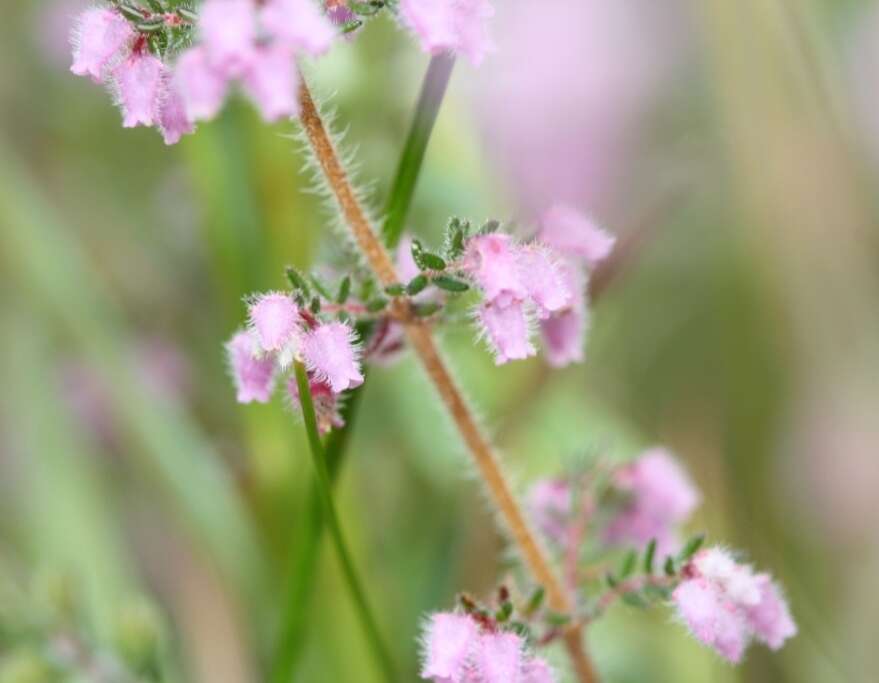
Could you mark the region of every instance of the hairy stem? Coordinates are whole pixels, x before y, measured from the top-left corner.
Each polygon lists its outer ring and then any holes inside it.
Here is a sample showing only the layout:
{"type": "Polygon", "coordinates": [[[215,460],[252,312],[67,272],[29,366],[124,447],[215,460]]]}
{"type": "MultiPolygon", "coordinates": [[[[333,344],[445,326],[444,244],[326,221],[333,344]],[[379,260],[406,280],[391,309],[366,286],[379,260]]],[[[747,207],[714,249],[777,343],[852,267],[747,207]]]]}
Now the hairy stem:
{"type": "Polygon", "coordinates": [[[343,535],[333,499],[331,479],[324,449],[320,439],[307,373],[302,363],[297,361],[295,365],[295,372],[300,401],[310,449],[312,454],[323,511],[348,589],[370,645],[371,650],[387,681],[392,682],[396,680],[395,666],[392,658],[381,637],[377,622],[370,607],[343,535]]]}
{"type": "Polygon", "coordinates": [[[382,237],[388,248],[393,249],[398,244],[404,229],[406,216],[411,202],[429,139],[448,85],[454,64],[454,57],[446,52],[432,57],[425,77],[413,119],[394,179],[382,229],[382,237]]]}
{"type": "MultiPolygon", "coordinates": [[[[477,423],[441,357],[428,327],[414,320],[405,325],[411,345],[441,397],[473,459],[497,509],[532,576],[546,591],[549,604],[554,610],[567,613],[572,611],[572,601],[551,566],[545,551],[532,531],[514,496],[492,447],[477,423]]],[[[394,267],[389,255],[377,237],[351,186],[344,168],[319,115],[304,79],[300,86],[301,121],[309,143],[345,219],[370,267],[383,286],[398,282],[394,267]]],[[[565,644],[573,663],[580,683],[592,683],[598,680],[589,658],[584,649],[580,627],[576,626],[565,635],[565,644]]],[[[393,305],[404,314],[409,305],[406,300],[396,299],[393,305]]]]}

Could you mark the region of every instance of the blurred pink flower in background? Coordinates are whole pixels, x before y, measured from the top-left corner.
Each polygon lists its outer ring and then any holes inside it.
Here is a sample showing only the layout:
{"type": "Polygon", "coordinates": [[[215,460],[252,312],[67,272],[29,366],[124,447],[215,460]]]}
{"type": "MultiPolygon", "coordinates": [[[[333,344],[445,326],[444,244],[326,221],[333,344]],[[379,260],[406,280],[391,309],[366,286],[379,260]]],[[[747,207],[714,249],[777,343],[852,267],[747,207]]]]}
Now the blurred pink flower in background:
{"type": "Polygon", "coordinates": [[[498,50],[483,66],[477,97],[488,149],[499,170],[508,177],[511,191],[526,211],[535,217],[554,202],[563,201],[584,209],[599,210],[625,167],[644,112],[654,102],[661,83],[668,77],[676,50],[668,28],[676,23],[668,18],[674,3],[651,0],[542,0],[511,0],[498,4],[495,22],[498,50]]]}
{"type": "Polygon", "coordinates": [[[680,543],[677,533],[677,527],[686,521],[701,501],[701,496],[687,473],[669,452],[662,448],[654,448],[647,451],[634,461],[618,469],[613,476],[613,486],[628,497],[621,510],[610,522],[604,533],[606,541],[612,543],[633,543],[639,547],[645,547],[654,538],[657,542],[656,555],[661,558],[678,551],[680,543]]]}
{"type": "Polygon", "coordinates": [[[77,17],[82,15],[83,11],[94,4],[88,0],[52,0],[42,3],[35,3],[37,10],[32,20],[32,31],[33,41],[38,48],[37,54],[43,58],[49,66],[56,70],[70,65],[70,30],[77,17]]]}

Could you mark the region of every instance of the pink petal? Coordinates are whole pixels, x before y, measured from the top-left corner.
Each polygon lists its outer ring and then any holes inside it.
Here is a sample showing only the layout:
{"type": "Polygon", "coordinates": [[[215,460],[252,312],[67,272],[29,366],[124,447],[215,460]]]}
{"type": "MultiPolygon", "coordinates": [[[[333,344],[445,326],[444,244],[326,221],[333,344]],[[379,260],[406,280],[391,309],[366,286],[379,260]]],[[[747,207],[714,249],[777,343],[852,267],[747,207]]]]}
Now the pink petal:
{"type": "Polygon", "coordinates": [[[290,296],[280,293],[270,293],[259,297],[250,305],[249,312],[250,322],[257,335],[261,348],[266,351],[279,351],[298,336],[300,332],[299,324],[300,320],[298,308],[290,296]]]}
{"type": "Polygon", "coordinates": [[[465,671],[479,636],[477,624],[468,616],[451,613],[439,613],[432,616],[428,625],[424,639],[424,649],[425,659],[421,672],[422,678],[432,678],[440,680],[460,681],[465,671]]]}
{"type": "Polygon", "coordinates": [[[252,62],[243,77],[243,88],[259,109],[264,120],[271,122],[284,118],[298,115],[299,110],[297,97],[298,77],[292,54],[285,48],[276,46],[260,48],[256,53],[252,62]]]}
{"type": "Polygon", "coordinates": [[[615,244],[616,238],[603,230],[576,209],[566,205],[559,204],[552,207],[543,214],[542,227],[539,236],[542,241],[560,251],[583,259],[588,266],[593,266],[608,256],[615,244]]]}
{"type": "Polygon", "coordinates": [[[512,360],[524,359],[535,354],[536,350],[530,340],[530,334],[529,323],[522,302],[514,301],[506,305],[491,303],[484,304],[477,312],[477,319],[482,329],[484,335],[495,355],[496,364],[500,365],[512,360]]]}
{"type": "Polygon", "coordinates": [[[175,86],[183,101],[188,118],[194,121],[212,119],[218,114],[228,91],[228,79],[217,70],[210,66],[205,49],[199,46],[185,51],[180,55],[175,69],[174,80],[175,86]]]}
{"type": "Polygon", "coordinates": [[[525,287],[529,297],[536,305],[541,318],[547,318],[553,313],[569,307],[572,303],[574,294],[569,288],[569,279],[565,272],[564,265],[560,264],[547,249],[537,245],[530,245],[520,249],[517,256],[519,271],[519,278],[525,287]]]}
{"type": "Polygon", "coordinates": [[[477,235],[469,240],[462,262],[464,270],[469,273],[483,290],[486,302],[508,303],[512,300],[524,300],[528,295],[528,290],[521,278],[521,270],[519,266],[519,248],[508,234],[492,233],[485,235],[477,235]]]}
{"type": "Polygon", "coordinates": [[[268,0],[260,12],[260,18],[264,27],[271,35],[291,49],[301,51],[316,56],[324,53],[330,48],[337,33],[331,22],[318,8],[317,4],[311,0],[268,0]]]}
{"type": "Polygon", "coordinates": [[[479,674],[481,683],[518,683],[521,670],[523,657],[523,641],[517,634],[505,632],[485,634],[481,637],[476,658],[476,666],[479,674]]]}
{"type": "Polygon", "coordinates": [[[94,7],[86,10],[78,17],[72,34],[73,50],[73,62],[70,72],[82,76],[89,76],[96,82],[101,82],[106,75],[108,68],[122,56],[136,36],[131,25],[124,17],[114,10],[94,7]]]}
{"type": "Polygon", "coordinates": [[[254,57],[257,35],[257,28],[255,4],[252,0],[206,0],[199,9],[198,30],[209,64],[227,78],[239,76],[249,67],[254,57]]]}
{"type": "Polygon", "coordinates": [[[239,403],[249,403],[253,401],[264,403],[269,400],[274,387],[275,375],[275,364],[273,358],[269,356],[258,357],[259,349],[252,336],[248,332],[242,331],[235,334],[227,344],[226,349],[230,368],[237,391],[237,399],[239,403]]]}
{"type": "Polygon", "coordinates": [[[355,334],[351,327],[341,322],[334,322],[321,325],[308,333],[303,338],[301,350],[306,366],[311,373],[328,384],[336,394],[362,384],[364,378],[360,370],[359,357],[359,349],[354,343],[355,334]]]}
{"type": "Polygon", "coordinates": [[[176,144],[184,134],[192,134],[195,129],[193,122],[187,115],[184,102],[177,88],[172,85],[168,91],[160,110],[159,124],[165,143],[169,145],[176,144]]]}
{"type": "Polygon", "coordinates": [[[472,64],[477,65],[495,48],[487,30],[487,23],[494,13],[493,5],[487,0],[401,0],[399,8],[402,21],[415,35],[424,51],[433,54],[445,52],[454,52],[462,54],[468,58],[472,64]]]}
{"type": "Polygon", "coordinates": [[[128,128],[140,125],[151,126],[156,124],[160,115],[160,108],[166,93],[166,73],[164,65],[158,58],[148,52],[134,53],[113,69],[113,76],[119,102],[123,115],[123,127],[128,128]]]}
{"type": "Polygon", "coordinates": [[[797,634],[797,628],[790,613],[788,605],[782,594],[778,585],[772,581],[768,575],[762,574],[757,577],[760,587],[760,601],[755,605],[747,609],[746,615],[751,628],[759,640],[775,651],[779,649],[787,639],[797,634]]]}

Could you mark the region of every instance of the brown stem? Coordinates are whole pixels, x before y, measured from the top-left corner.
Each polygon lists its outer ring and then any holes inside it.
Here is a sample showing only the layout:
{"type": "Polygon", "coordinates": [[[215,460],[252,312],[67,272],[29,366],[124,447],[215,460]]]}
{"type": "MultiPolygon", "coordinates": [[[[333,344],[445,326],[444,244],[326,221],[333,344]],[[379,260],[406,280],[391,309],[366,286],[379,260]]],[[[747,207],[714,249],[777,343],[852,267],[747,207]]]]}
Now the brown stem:
{"type": "MultiPolygon", "coordinates": [[[[510,488],[494,450],[478,425],[443,361],[428,326],[411,320],[406,325],[407,335],[413,348],[442,399],[474,461],[509,532],[532,576],[546,591],[549,604],[556,611],[569,614],[573,609],[572,600],[555,574],[540,543],[532,531],[510,488]]],[[[300,82],[300,116],[305,133],[329,185],[354,236],[369,265],[383,285],[390,285],[398,281],[391,258],[377,237],[349,182],[347,175],[321,119],[303,77],[300,82]]],[[[582,629],[578,624],[565,633],[565,644],[580,683],[594,683],[599,680],[583,647],[582,629]]],[[[403,319],[410,304],[406,299],[395,299],[392,308],[401,312],[403,319]]]]}

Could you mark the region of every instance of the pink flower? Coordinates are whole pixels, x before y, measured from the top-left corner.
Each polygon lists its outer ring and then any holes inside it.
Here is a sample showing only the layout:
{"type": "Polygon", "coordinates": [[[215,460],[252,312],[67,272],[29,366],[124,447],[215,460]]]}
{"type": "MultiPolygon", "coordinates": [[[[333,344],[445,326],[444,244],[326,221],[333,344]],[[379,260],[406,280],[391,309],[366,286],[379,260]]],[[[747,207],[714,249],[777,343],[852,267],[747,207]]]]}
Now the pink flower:
{"type": "Polygon", "coordinates": [[[330,48],[337,32],[328,18],[322,14],[313,0],[268,0],[260,12],[260,19],[267,32],[290,48],[316,56],[324,53],[330,48]]]}
{"type": "Polygon", "coordinates": [[[585,337],[588,324],[588,313],[584,307],[576,307],[550,317],[540,321],[540,326],[543,342],[544,351],[548,364],[554,367],[563,367],[573,363],[583,362],[585,337]]]}
{"type": "Polygon", "coordinates": [[[462,54],[468,58],[472,64],[477,65],[495,48],[487,30],[487,22],[494,14],[493,5],[487,0],[401,0],[399,9],[402,21],[416,36],[425,52],[436,54],[444,52],[453,52],[462,54]]]}
{"type": "Polygon", "coordinates": [[[512,632],[485,633],[480,640],[476,658],[476,663],[480,676],[479,680],[483,683],[513,683],[519,680],[524,658],[523,650],[524,644],[522,638],[512,632]]]}
{"type": "Polygon", "coordinates": [[[658,557],[664,557],[677,551],[679,542],[674,532],[674,527],[684,522],[698,505],[701,497],[688,475],[670,453],[659,447],[647,451],[634,461],[618,469],[614,475],[614,487],[631,497],[619,514],[612,520],[605,531],[605,539],[611,543],[632,542],[643,548],[652,539],[656,539],[658,557]]]}
{"type": "Polygon", "coordinates": [[[780,648],[787,639],[796,635],[797,629],[780,588],[767,574],[759,574],[756,578],[759,585],[760,597],[758,604],[749,607],[746,612],[747,619],[755,637],[775,651],[780,648]]]}
{"type": "Polygon", "coordinates": [[[586,273],[581,266],[568,257],[561,262],[560,267],[567,290],[570,294],[570,304],[566,309],[559,311],[540,321],[540,325],[547,362],[554,367],[563,367],[569,364],[583,362],[585,341],[589,320],[589,312],[586,302],[586,273]]]}
{"type": "Polygon", "coordinates": [[[185,108],[185,104],[176,86],[172,85],[168,90],[160,108],[159,125],[166,145],[176,144],[184,134],[194,133],[195,127],[192,121],[188,116],[185,108]]]}
{"type": "Polygon", "coordinates": [[[297,339],[300,334],[298,307],[288,295],[281,293],[270,293],[257,297],[250,306],[249,311],[250,322],[257,336],[261,348],[266,351],[281,351],[289,344],[297,339]]]}
{"type": "Polygon", "coordinates": [[[84,11],[78,18],[72,36],[73,48],[73,63],[70,70],[76,75],[89,76],[96,82],[101,82],[105,77],[109,68],[123,55],[135,37],[135,33],[129,22],[114,10],[94,7],[84,11]]]}
{"type": "Polygon", "coordinates": [[[431,617],[424,639],[425,660],[421,672],[422,677],[438,680],[461,681],[469,665],[473,646],[478,638],[478,625],[468,616],[451,613],[438,613],[431,617]]]}
{"type": "Polygon", "coordinates": [[[561,252],[583,259],[591,268],[608,256],[617,239],[603,230],[577,210],[567,205],[557,204],[546,211],[542,217],[540,239],[561,252]]]}
{"type": "Polygon", "coordinates": [[[524,359],[535,354],[536,350],[530,340],[530,326],[524,306],[522,302],[515,300],[505,305],[491,302],[482,305],[477,311],[476,315],[484,336],[495,355],[496,364],[500,365],[512,360],[524,359]]]}
{"type": "Polygon", "coordinates": [[[491,233],[486,235],[477,235],[469,240],[462,261],[464,270],[471,275],[483,291],[486,301],[507,304],[514,300],[524,300],[528,295],[528,289],[521,280],[521,271],[519,267],[519,248],[508,234],[491,233]]]}
{"type": "MultiPolygon", "coordinates": [[[[309,377],[309,388],[318,428],[320,434],[326,434],[334,428],[340,428],[345,424],[339,411],[339,401],[338,394],[326,383],[316,378],[309,377]]],[[[294,374],[288,380],[287,388],[291,401],[301,407],[297,379],[294,374]]]]}
{"type": "Polygon", "coordinates": [[[242,403],[249,403],[253,401],[264,403],[269,400],[274,387],[275,375],[275,366],[274,359],[269,356],[259,356],[259,349],[250,333],[245,331],[240,331],[227,343],[226,348],[230,368],[237,392],[237,402],[242,403]]]}
{"type": "Polygon", "coordinates": [[[255,7],[253,0],[206,0],[199,10],[198,29],[209,63],[222,74],[227,77],[235,77],[241,75],[250,64],[253,58],[256,44],[257,30],[255,7]]]}
{"type": "Polygon", "coordinates": [[[547,663],[543,660],[538,658],[533,658],[526,663],[522,670],[521,683],[554,683],[555,679],[551,670],[547,663]]]}
{"type": "Polygon", "coordinates": [[[140,125],[153,126],[159,119],[160,107],[166,92],[166,73],[164,65],[160,60],[148,52],[144,51],[133,54],[113,69],[114,82],[123,116],[123,127],[128,128],[140,125]]]}
{"type": "Polygon", "coordinates": [[[682,582],[674,591],[672,598],[680,616],[690,629],[696,639],[715,650],[730,662],[737,663],[741,660],[749,639],[747,624],[743,616],[736,608],[735,604],[723,598],[723,594],[704,579],[695,579],[682,582]]]}
{"type": "Polygon", "coordinates": [[[532,302],[536,305],[540,318],[545,318],[571,305],[574,294],[569,290],[567,278],[563,268],[547,249],[538,245],[530,245],[520,249],[517,256],[520,282],[522,282],[532,302]]]}
{"type": "Polygon", "coordinates": [[[306,367],[318,379],[328,384],[336,394],[360,385],[364,379],[359,366],[359,349],[354,342],[355,335],[350,326],[340,322],[324,323],[306,334],[302,341],[301,351],[306,367]]]}
{"type": "Polygon", "coordinates": [[[184,51],[178,59],[174,75],[174,83],[182,98],[188,118],[193,121],[212,119],[217,115],[227,94],[228,80],[209,65],[206,52],[203,47],[197,46],[184,51]]]}
{"type": "Polygon", "coordinates": [[[542,479],[532,485],[527,495],[527,504],[532,517],[540,530],[548,537],[560,543],[564,542],[572,513],[572,491],[569,483],[563,479],[542,479]]]}
{"type": "Polygon", "coordinates": [[[737,563],[728,552],[719,548],[711,548],[699,552],[685,569],[684,575],[688,577],[677,586],[672,595],[678,614],[697,639],[716,650],[721,656],[734,663],[739,663],[752,637],[774,649],[780,648],[786,639],[795,635],[797,630],[780,590],[767,574],[755,575],[750,566],[737,563]]]}
{"type": "Polygon", "coordinates": [[[298,73],[295,67],[292,53],[286,48],[274,45],[258,48],[249,67],[243,76],[243,88],[259,109],[264,120],[271,122],[298,115],[298,100],[297,96],[298,80],[298,73]]]}

